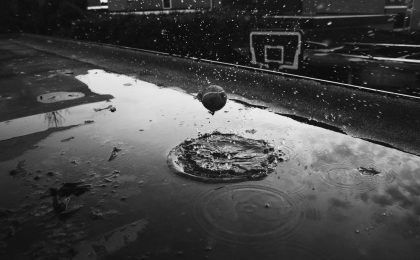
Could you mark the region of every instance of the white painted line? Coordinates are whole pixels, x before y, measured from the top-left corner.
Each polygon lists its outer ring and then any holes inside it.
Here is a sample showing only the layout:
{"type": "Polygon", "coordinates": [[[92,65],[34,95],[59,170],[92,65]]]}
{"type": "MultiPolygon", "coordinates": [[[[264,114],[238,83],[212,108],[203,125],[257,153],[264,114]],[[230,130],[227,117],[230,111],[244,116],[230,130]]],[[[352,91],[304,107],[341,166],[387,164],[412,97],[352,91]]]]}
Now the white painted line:
{"type": "Polygon", "coordinates": [[[397,32],[401,32],[410,31],[410,27],[406,27],[402,28],[396,28],[391,31],[397,32]]]}
{"type": "Polygon", "coordinates": [[[340,55],[344,57],[347,57],[364,59],[367,61],[377,60],[378,61],[389,61],[406,63],[419,64],[420,64],[420,60],[410,59],[398,58],[380,57],[369,56],[359,55],[343,54],[339,53],[335,53],[335,54],[340,55]]]}
{"type": "Polygon", "coordinates": [[[181,13],[190,13],[205,12],[205,10],[203,9],[180,9],[176,10],[172,9],[171,10],[167,10],[149,11],[141,11],[123,12],[110,12],[111,15],[143,15],[158,14],[162,14],[181,13]]]}
{"type": "Polygon", "coordinates": [[[420,45],[416,45],[400,44],[396,44],[378,43],[368,43],[350,42],[344,42],[344,44],[349,45],[356,45],[373,46],[394,47],[399,47],[416,48],[420,48],[420,45]]]}
{"type": "Polygon", "coordinates": [[[99,10],[108,9],[108,6],[89,6],[88,5],[87,10],[99,10]]]}
{"type": "Polygon", "coordinates": [[[392,61],[406,63],[420,64],[420,60],[409,59],[399,58],[394,58],[378,57],[373,57],[374,60],[387,61],[392,61]]]}
{"type": "Polygon", "coordinates": [[[267,16],[269,15],[262,17],[265,18],[275,18],[294,19],[312,19],[321,20],[326,19],[345,18],[353,18],[372,17],[385,17],[389,15],[377,14],[379,15],[340,15],[330,16],[332,15],[324,16],[267,16]]]}
{"type": "Polygon", "coordinates": [[[394,5],[390,6],[385,6],[385,9],[407,9],[407,6],[406,5],[392,6],[394,5]]]}

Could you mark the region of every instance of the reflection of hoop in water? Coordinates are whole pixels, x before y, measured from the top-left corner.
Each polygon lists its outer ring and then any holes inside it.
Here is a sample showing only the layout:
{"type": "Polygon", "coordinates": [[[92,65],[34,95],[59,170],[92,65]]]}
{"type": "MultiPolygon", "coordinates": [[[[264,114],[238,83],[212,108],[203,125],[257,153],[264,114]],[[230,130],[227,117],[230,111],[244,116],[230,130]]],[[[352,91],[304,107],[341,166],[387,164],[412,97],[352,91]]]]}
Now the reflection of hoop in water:
{"type": "Polygon", "coordinates": [[[48,125],[48,127],[59,127],[63,125],[64,119],[63,115],[62,115],[61,111],[51,111],[53,112],[49,112],[45,113],[44,118],[48,125]]]}
{"type": "Polygon", "coordinates": [[[257,185],[235,185],[224,188],[210,191],[202,196],[196,201],[194,213],[195,219],[204,231],[217,238],[235,244],[265,244],[273,240],[279,241],[288,237],[299,227],[303,216],[298,205],[285,193],[269,187],[257,185]]]}

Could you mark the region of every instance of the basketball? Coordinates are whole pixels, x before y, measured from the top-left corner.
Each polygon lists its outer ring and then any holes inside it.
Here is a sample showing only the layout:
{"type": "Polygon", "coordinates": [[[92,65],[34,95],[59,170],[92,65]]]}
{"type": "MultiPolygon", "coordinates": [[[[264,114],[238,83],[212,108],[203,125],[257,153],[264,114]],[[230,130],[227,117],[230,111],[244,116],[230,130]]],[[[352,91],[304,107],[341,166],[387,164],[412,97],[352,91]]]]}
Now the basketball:
{"type": "Polygon", "coordinates": [[[210,113],[213,114],[224,107],[227,101],[227,95],[223,88],[219,86],[215,85],[210,85],[209,87],[198,93],[197,98],[210,113]]]}

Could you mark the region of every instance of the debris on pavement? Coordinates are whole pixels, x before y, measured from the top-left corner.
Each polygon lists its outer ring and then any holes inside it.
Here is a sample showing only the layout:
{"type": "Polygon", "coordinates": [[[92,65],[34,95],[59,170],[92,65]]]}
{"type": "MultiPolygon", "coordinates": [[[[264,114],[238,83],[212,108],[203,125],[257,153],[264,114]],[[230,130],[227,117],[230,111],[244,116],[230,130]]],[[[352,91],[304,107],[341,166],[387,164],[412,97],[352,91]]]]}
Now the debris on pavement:
{"type": "Polygon", "coordinates": [[[58,173],[56,173],[52,171],[48,171],[46,174],[48,175],[46,176],[52,177],[56,175],[58,173]]]}
{"type": "Polygon", "coordinates": [[[245,132],[250,134],[254,134],[258,131],[254,129],[247,129],[249,130],[245,130],[245,132]]]}
{"type": "Polygon", "coordinates": [[[116,110],[116,108],[114,106],[110,105],[104,108],[94,108],[94,109],[95,112],[99,112],[104,110],[108,110],[112,112],[115,112],[116,110]]]}
{"type": "Polygon", "coordinates": [[[63,70],[59,70],[58,72],[68,75],[72,75],[75,73],[71,70],[69,69],[65,69],[63,70]]]}
{"type": "Polygon", "coordinates": [[[360,173],[360,174],[364,175],[373,176],[380,174],[380,172],[379,171],[372,167],[360,167],[357,169],[360,173]]]}
{"type": "Polygon", "coordinates": [[[76,160],[71,160],[70,163],[76,165],[78,165],[80,163],[76,160]]]}
{"type": "Polygon", "coordinates": [[[73,139],[75,139],[75,137],[71,136],[73,137],[66,138],[61,140],[61,142],[67,142],[73,139]]]}
{"type": "Polygon", "coordinates": [[[52,203],[54,211],[60,215],[60,217],[67,217],[71,215],[82,208],[83,206],[79,204],[71,203],[73,194],[75,196],[79,196],[84,193],[91,189],[91,185],[83,182],[75,182],[73,183],[65,183],[59,188],[51,188],[49,189],[52,199],[52,203]]]}
{"type": "Polygon", "coordinates": [[[81,182],[73,182],[63,183],[61,187],[58,189],[56,189],[59,196],[62,197],[66,196],[67,197],[71,195],[74,195],[79,196],[88,191],[91,189],[92,185],[88,184],[85,183],[80,181],[81,182]]]}
{"type": "Polygon", "coordinates": [[[114,147],[108,160],[108,161],[112,161],[113,160],[117,157],[118,153],[119,152],[122,150],[116,147],[114,147]]]}
{"type": "Polygon", "coordinates": [[[23,175],[27,173],[26,169],[25,168],[25,162],[26,164],[25,160],[20,160],[22,161],[19,161],[15,169],[14,169],[9,172],[10,174],[10,175],[14,176],[19,175],[23,175]]]}
{"type": "Polygon", "coordinates": [[[103,219],[104,217],[104,213],[100,210],[96,208],[92,208],[90,212],[90,217],[94,220],[103,219]]]}

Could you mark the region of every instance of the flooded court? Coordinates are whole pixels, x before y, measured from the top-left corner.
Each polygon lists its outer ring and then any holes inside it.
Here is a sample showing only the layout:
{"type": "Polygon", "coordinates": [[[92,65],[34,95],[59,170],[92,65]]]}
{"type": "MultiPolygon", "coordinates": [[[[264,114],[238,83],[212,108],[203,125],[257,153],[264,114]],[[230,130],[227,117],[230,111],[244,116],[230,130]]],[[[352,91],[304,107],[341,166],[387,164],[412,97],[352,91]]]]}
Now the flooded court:
{"type": "Polygon", "coordinates": [[[9,150],[0,157],[0,210],[1,233],[0,252],[3,259],[49,259],[53,258],[96,259],[362,259],[416,259],[420,252],[420,156],[323,128],[303,123],[277,113],[273,110],[256,107],[229,99],[222,109],[211,115],[193,95],[183,91],[176,85],[163,88],[136,78],[99,69],[93,69],[81,74],[70,75],[87,86],[95,94],[113,96],[108,100],[69,107],[61,110],[21,117],[0,123],[1,135],[0,148],[9,150]],[[188,140],[196,139],[216,132],[224,135],[222,142],[234,141],[220,157],[229,162],[229,149],[252,148],[243,141],[267,145],[273,151],[281,152],[281,157],[263,177],[237,182],[205,182],[180,175],[168,162],[168,156],[174,148],[188,140]],[[52,194],[50,189],[55,189],[59,193],[52,194]]]}

